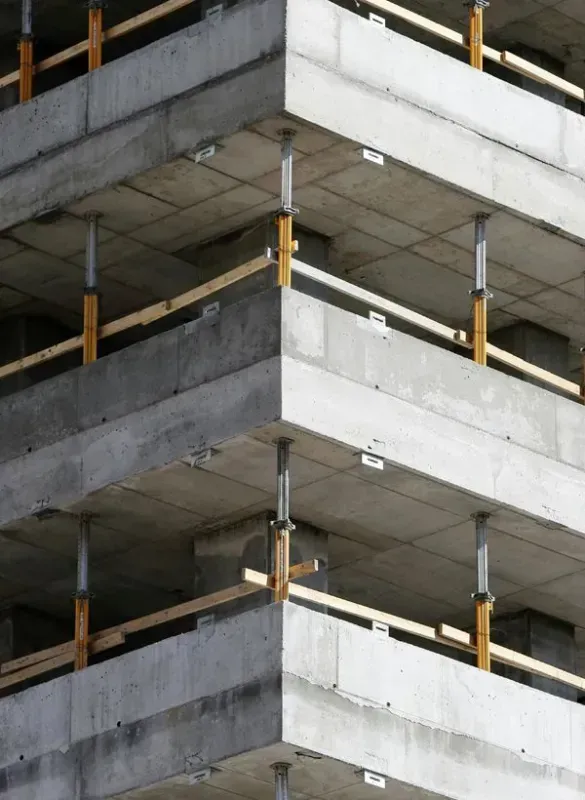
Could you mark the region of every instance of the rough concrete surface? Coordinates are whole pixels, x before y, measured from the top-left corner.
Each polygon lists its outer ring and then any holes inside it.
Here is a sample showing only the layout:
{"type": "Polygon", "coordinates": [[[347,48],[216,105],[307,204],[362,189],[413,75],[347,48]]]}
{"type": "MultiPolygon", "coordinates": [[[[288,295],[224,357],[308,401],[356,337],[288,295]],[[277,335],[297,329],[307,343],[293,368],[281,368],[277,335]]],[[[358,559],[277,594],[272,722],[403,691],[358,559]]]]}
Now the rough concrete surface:
{"type": "Polygon", "coordinates": [[[1,229],[5,229],[169,160],[204,143],[240,129],[243,125],[282,110],[284,75],[282,56],[284,49],[284,1],[262,0],[235,7],[216,21],[207,20],[131,54],[0,115],[0,198],[2,210],[1,229]]]}
{"type": "Polygon", "coordinates": [[[372,797],[373,791],[391,800],[442,798],[476,800],[513,797],[517,800],[575,800],[584,793],[584,708],[354,625],[288,603],[272,605],[148,647],[1,701],[0,796],[9,800],[94,800],[127,793],[129,797],[180,798],[219,796],[213,786],[256,798],[268,796],[271,768],[276,754],[270,746],[285,743],[291,763],[291,784],[302,797],[372,797]],[[387,778],[385,791],[364,786],[359,771],[365,767],[387,778]],[[188,786],[189,774],[201,767],[215,766],[209,785],[188,786]],[[322,779],[309,785],[305,765],[309,757],[326,762],[312,774],[322,779]],[[133,793],[159,783],[160,789],[151,794],[133,793]]]}
{"type": "Polygon", "coordinates": [[[282,613],[274,607],[220,623],[214,628],[175,637],[0,701],[0,797],[10,800],[84,800],[105,798],[179,774],[183,774],[238,753],[268,745],[280,739],[281,713],[282,613]]]}
{"type": "Polygon", "coordinates": [[[388,462],[561,527],[584,533],[580,502],[585,486],[585,457],[579,443],[580,405],[393,330],[377,330],[369,321],[291,290],[275,289],[226,309],[217,318],[205,318],[108,357],[74,373],[29,389],[0,401],[0,416],[6,444],[1,473],[5,491],[0,502],[2,525],[50,506],[69,504],[91,492],[145,470],[158,467],[229,438],[278,420],[346,446],[383,456],[388,462]],[[62,409],[62,436],[57,423],[40,432],[35,422],[48,404],[62,409]],[[78,402],[71,404],[71,381],[78,382],[78,402]],[[368,414],[356,416],[356,409],[367,409],[368,414]]]}
{"type": "Polygon", "coordinates": [[[71,503],[97,489],[141,471],[196,453],[222,440],[277,419],[280,414],[280,307],[274,291],[226,309],[220,315],[205,317],[101,359],[95,363],[0,400],[3,463],[0,467],[4,489],[0,515],[4,523],[47,507],[71,503]],[[38,424],[48,414],[51,425],[38,424]]]}
{"type": "Polygon", "coordinates": [[[585,133],[585,120],[581,116],[487,75],[399,34],[382,28],[324,0],[303,0],[289,4],[287,16],[287,52],[286,111],[294,115],[377,150],[391,158],[497,205],[502,206],[582,239],[583,225],[584,169],[580,143],[585,133]]]}

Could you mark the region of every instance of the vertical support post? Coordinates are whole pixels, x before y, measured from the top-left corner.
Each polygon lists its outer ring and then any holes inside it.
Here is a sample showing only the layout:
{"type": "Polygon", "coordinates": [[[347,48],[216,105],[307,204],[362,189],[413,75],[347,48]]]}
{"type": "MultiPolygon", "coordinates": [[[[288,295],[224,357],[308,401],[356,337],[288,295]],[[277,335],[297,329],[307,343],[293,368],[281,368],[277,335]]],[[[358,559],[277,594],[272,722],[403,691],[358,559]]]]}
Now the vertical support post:
{"type": "Polygon", "coordinates": [[[98,320],[99,315],[98,302],[98,285],[97,281],[98,261],[98,214],[92,211],[87,217],[88,226],[86,252],[86,264],[84,298],[84,330],[83,353],[83,363],[87,364],[97,360],[98,320]]]}
{"type": "Polygon", "coordinates": [[[20,66],[19,87],[19,98],[21,103],[30,100],[32,96],[33,68],[33,49],[32,26],[32,0],[22,0],[22,11],[21,34],[19,45],[20,66]]]}
{"type": "Polygon", "coordinates": [[[85,669],[88,664],[89,609],[88,567],[91,515],[83,512],[80,516],[80,524],[78,538],[77,585],[77,591],[75,595],[75,670],[85,669]]]}
{"type": "Polygon", "coordinates": [[[483,70],[483,44],[484,28],[483,13],[485,8],[489,7],[489,2],[486,0],[469,0],[468,4],[469,8],[469,38],[470,60],[471,66],[479,70],[483,70]]]}
{"type": "Polygon", "coordinates": [[[490,645],[490,618],[493,608],[494,598],[489,591],[488,542],[488,524],[489,514],[481,511],[474,515],[476,530],[477,584],[477,592],[472,596],[475,601],[476,617],[476,631],[477,667],[486,671],[491,671],[490,645]]]}
{"type": "Polygon", "coordinates": [[[292,233],[292,220],[297,212],[292,206],[292,174],[293,158],[292,139],[295,131],[284,129],[281,133],[282,137],[281,160],[281,207],[276,218],[276,222],[278,229],[278,285],[291,287],[292,269],[291,264],[293,248],[292,233]]]}
{"type": "Polygon", "coordinates": [[[486,223],[487,215],[480,213],[475,216],[475,288],[471,293],[474,298],[474,327],[473,340],[474,362],[487,366],[487,300],[492,296],[487,289],[486,223]]]}
{"type": "Polygon", "coordinates": [[[290,448],[291,440],[281,437],[277,442],[277,518],[272,524],[274,528],[274,575],[275,591],[274,598],[276,602],[289,599],[290,548],[290,532],[295,528],[290,519],[290,448]]]}
{"type": "Polygon", "coordinates": [[[275,800],[289,800],[289,784],[288,773],[290,765],[286,763],[277,763],[272,765],[275,775],[275,800]]]}
{"type": "Polygon", "coordinates": [[[103,10],[105,3],[100,0],[89,0],[87,5],[88,9],[88,68],[90,72],[102,66],[103,17],[103,10]]]}

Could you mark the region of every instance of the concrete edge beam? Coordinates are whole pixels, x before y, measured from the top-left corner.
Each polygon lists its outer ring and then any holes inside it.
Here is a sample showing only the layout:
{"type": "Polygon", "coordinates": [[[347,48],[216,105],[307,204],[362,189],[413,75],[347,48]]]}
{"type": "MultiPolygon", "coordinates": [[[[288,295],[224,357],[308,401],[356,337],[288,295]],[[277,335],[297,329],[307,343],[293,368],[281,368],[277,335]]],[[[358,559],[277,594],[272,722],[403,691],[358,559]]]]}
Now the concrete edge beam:
{"type": "Polygon", "coordinates": [[[105,798],[191,772],[226,758],[273,744],[281,739],[282,608],[275,605],[219,622],[215,627],[178,636],[52,681],[0,701],[2,744],[0,751],[0,795],[7,800],[23,800],[32,796],[50,800],[70,800],[83,797],[105,798]]]}
{"type": "Polygon", "coordinates": [[[69,204],[85,196],[171,160],[206,143],[231,134],[255,121],[281,113],[284,105],[284,0],[255,0],[224,13],[220,21],[205,21],[157,42],[28,102],[0,113],[0,139],[4,143],[0,160],[1,231],[69,204]]]}
{"type": "Polygon", "coordinates": [[[325,0],[301,0],[290,5],[287,18],[286,112],[371,148],[438,181],[583,241],[584,237],[585,170],[580,145],[585,135],[585,119],[577,114],[513,86],[395,32],[372,23],[325,0]]]}

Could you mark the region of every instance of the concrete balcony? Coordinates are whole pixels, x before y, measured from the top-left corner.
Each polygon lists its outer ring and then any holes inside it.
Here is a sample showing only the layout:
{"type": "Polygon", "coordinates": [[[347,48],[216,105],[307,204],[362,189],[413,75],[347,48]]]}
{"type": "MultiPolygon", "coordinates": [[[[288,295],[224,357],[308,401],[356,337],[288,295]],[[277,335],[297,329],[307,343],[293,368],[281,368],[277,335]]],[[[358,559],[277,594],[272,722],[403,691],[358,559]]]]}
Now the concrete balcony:
{"type": "MultiPolygon", "coordinates": [[[[124,596],[124,613],[136,616],[172,603],[171,587],[193,591],[193,565],[187,543],[274,508],[276,436],[292,437],[292,516],[301,523],[325,532],[324,556],[333,593],[432,623],[469,620],[475,580],[475,543],[471,513],[490,511],[492,587],[501,612],[530,606],[584,627],[585,533],[580,501],[585,489],[584,452],[579,431],[582,409],[577,403],[469,361],[437,347],[295,291],[272,289],[225,308],[221,313],[180,327],[0,401],[2,450],[0,514],[5,570],[20,591],[14,599],[66,617],[75,574],[76,513],[96,512],[93,567],[105,626],[120,620],[116,597],[124,596]],[[380,457],[383,470],[362,465],[361,453],[380,457]]],[[[240,579],[225,572],[227,586],[240,579]]]]}
{"type": "Polygon", "coordinates": [[[0,794],[8,800],[124,797],[144,800],[228,798],[234,793],[248,798],[273,797],[271,763],[289,761],[291,791],[300,797],[342,800],[346,797],[408,799],[490,800],[503,796],[526,800],[575,800],[583,795],[585,709],[351,624],[290,604],[276,604],[176,637],[1,701],[0,794]],[[364,784],[363,770],[370,770],[386,780],[381,787],[364,784]],[[208,767],[213,768],[201,784],[194,778],[208,767]]]}

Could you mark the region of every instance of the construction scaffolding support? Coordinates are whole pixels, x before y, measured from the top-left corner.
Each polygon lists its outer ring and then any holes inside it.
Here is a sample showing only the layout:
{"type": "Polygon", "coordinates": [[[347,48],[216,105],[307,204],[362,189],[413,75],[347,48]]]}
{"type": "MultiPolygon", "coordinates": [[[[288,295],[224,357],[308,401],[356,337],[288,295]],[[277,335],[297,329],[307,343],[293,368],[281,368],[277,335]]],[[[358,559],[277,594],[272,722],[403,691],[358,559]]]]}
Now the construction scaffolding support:
{"type": "Polygon", "coordinates": [[[272,765],[275,775],[275,800],[289,800],[289,782],[288,773],[291,766],[287,763],[277,763],[272,765]]]}
{"type": "Polygon", "coordinates": [[[276,602],[289,599],[290,561],[290,532],[295,528],[290,519],[290,450],[291,440],[284,438],[277,440],[277,519],[272,523],[274,530],[274,598],[276,602]]]}
{"type": "Polygon", "coordinates": [[[473,342],[474,362],[487,366],[487,300],[492,296],[487,289],[486,227],[487,214],[480,213],[475,216],[475,288],[471,293],[474,299],[474,319],[473,342]]]}
{"type": "Polygon", "coordinates": [[[88,568],[91,515],[86,513],[81,513],[79,522],[77,576],[77,591],[75,595],[75,657],[74,666],[75,670],[84,669],[88,664],[89,611],[89,601],[88,568]]]}
{"type": "Polygon", "coordinates": [[[486,671],[491,671],[490,643],[490,619],[493,608],[494,599],[489,590],[488,545],[488,524],[489,515],[485,512],[479,512],[473,515],[475,521],[476,533],[477,585],[477,592],[472,596],[475,602],[476,626],[477,667],[486,671]]]}
{"type": "Polygon", "coordinates": [[[32,0],[22,0],[22,11],[21,34],[19,42],[20,71],[19,80],[19,97],[21,103],[32,99],[33,68],[33,48],[32,25],[32,0]]]}
{"type": "Polygon", "coordinates": [[[102,66],[103,19],[103,8],[106,6],[102,0],[89,0],[87,5],[88,9],[88,68],[90,72],[102,66]]]}
{"type": "Polygon", "coordinates": [[[292,221],[297,211],[292,207],[292,173],[293,157],[292,140],[295,132],[291,130],[283,130],[281,133],[282,137],[281,160],[281,205],[276,218],[278,233],[278,285],[291,287],[292,269],[291,263],[293,250],[292,229],[292,221]]]}
{"type": "Polygon", "coordinates": [[[87,215],[88,230],[87,237],[85,282],[84,297],[84,327],[83,350],[83,363],[87,364],[97,360],[98,323],[99,313],[97,272],[98,250],[98,216],[94,211],[87,215]]]}
{"type": "Polygon", "coordinates": [[[479,70],[483,70],[483,31],[484,27],[483,14],[485,8],[489,7],[487,0],[470,0],[469,4],[469,39],[470,61],[471,66],[479,70]]]}

